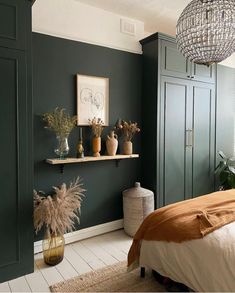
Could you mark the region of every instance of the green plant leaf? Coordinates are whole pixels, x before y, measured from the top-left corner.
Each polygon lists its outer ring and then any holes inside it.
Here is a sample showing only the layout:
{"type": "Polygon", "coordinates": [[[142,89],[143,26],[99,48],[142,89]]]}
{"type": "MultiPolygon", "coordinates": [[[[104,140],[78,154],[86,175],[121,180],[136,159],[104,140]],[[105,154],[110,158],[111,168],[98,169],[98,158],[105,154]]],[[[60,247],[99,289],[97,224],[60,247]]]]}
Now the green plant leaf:
{"type": "Polygon", "coordinates": [[[227,171],[223,171],[222,173],[221,171],[219,178],[222,185],[225,184],[228,179],[230,173],[227,171]]]}
{"type": "Polygon", "coordinates": [[[231,166],[228,166],[229,171],[233,174],[235,175],[235,168],[231,166]]]}
{"type": "Polygon", "coordinates": [[[215,174],[222,172],[227,166],[225,162],[224,161],[220,161],[215,170],[215,174]]]}
{"type": "Polygon", "coordinates": [[[224,160],[227,160],[227,158],[223,152],[224,151],[219,151],[218,153],[220,157],[224,160]]]}
{"type": "Polygon", "coordinates": [[[231,188],[235,188],[235,175],[230,174],[228,177],[228,183],[231,188]]]}

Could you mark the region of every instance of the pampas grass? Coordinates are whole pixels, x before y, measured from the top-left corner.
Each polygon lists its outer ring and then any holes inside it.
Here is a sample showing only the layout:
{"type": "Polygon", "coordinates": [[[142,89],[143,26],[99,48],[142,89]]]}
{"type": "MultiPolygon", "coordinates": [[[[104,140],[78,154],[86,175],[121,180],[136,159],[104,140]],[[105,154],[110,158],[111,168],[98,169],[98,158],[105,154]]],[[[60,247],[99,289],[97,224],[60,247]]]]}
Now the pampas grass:
{"type": "Polygon", "coordinates": [[[67,232],[71,232],[75,227],[75,222],[79,223],[81,221],[79,220],[82,198],[84,195],[84,190],[80,181],[79,176],[74,182],[70,183],[68,189],[64,182],[60,187],[53,187],[55,194],[46,196],[43,192],[38,192],[34,190],[34,226],[37,233],[44,225],[55,235],[61,234],[62,235],[67,232]]]}

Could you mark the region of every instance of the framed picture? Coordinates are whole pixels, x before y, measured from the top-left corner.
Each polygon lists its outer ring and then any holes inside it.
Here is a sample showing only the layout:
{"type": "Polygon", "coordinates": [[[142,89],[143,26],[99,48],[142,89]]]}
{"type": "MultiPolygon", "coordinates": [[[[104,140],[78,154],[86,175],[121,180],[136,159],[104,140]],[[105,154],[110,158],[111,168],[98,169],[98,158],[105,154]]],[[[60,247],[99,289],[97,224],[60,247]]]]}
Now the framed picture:
{"type": "Polygon", "coordinates": [[[109,122],[109,79],[107,78],[91,76],[81,75],[77,74],[77,113],[78,119],[77,125],[85,126],[89,124],[88,119],[93,119],[94,117],[99,118],[103,121],[105,126],[108,126],[109,122]]]}

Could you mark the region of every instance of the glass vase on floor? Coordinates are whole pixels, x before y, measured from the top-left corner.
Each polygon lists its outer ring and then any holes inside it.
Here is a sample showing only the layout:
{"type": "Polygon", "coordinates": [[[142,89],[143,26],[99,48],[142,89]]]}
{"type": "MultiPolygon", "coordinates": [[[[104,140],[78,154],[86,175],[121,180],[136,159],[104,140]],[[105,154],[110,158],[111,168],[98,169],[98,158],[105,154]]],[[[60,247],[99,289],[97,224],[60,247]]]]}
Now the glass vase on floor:
{"type": "Polygon", "coordinates": [[[47,229],[42,243],[43,248],[43,252],[44,262],[49,265],[52,266],[56,265],[62,261],[64,257],[64,249],[65,243],[64,236],[60,234],[56,234],[56,233],[50,231],[50,229],[47,229]]]}
{"type": "Polygon", "coordinates": [[[60,158],[58,159],[63,159],[67,156],[69,152],[69,148],[68,141],[69,134],[65,134],[61,135],[57,135],[56,137],[57,141],[57,146],[54,151],[55,151],[56,155],[60,158]]]}

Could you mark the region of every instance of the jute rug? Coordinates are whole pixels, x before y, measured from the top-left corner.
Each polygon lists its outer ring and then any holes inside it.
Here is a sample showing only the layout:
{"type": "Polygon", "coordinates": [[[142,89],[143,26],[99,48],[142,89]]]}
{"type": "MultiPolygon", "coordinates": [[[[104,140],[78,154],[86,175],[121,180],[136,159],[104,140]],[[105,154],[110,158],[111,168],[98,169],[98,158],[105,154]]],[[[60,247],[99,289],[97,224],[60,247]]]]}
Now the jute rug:
{"type": "Polygon", "coordinates": [[[110,266],[91,272],[85,274],[57,284],[51,286],[50,289],[53,292],[165,292],[165,288],[155,280],[150,271],[146,271],[146,275],[144,279],[140,277],[140,271],[141,270],[137,269],[131,272],[126,272],[126,262],[120,262],[120,263],[110,266]]]}

